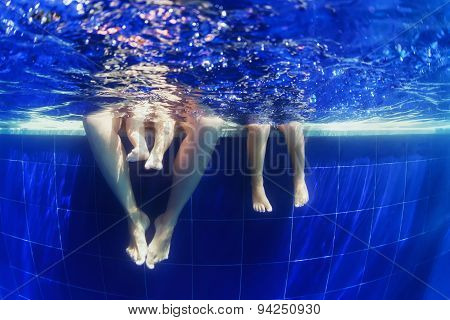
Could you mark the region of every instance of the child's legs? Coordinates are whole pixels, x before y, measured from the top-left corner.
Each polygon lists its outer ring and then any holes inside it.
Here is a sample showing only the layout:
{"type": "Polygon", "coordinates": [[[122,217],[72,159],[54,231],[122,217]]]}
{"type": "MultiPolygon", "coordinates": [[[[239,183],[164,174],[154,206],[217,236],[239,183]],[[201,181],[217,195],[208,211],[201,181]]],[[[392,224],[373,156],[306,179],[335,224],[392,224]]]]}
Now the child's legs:
{"type": "Polygon", "coordinates": [[[291,122],[290,123],[281,125],[279,127],[285,138],[290,156],[293,163],[295,179],[299,179],[304,180],[305,154],[305,145],[304,141],[303,128],[300,122],[291,122]]]}
{"type": "Polygon", "coordinates": [[[139,118],[133,117],[131,117],[126,119],[126,129],[127,135],[130,141],[135,148],[138,148],[142,150],[146,150],[148,151],[145,137],[145,133],[144,120],[139,118]]]}
{"type": "Polygon", "coordinates": [[[127,160],[132,162],[136,161],[145,160],[149,157],[149,153],[146,141],[145,134],[144,118],[138,117],[131,117],[126,119],[126,132],[129,139],[134,148],[127,156],[127,160]]]}
{"type": "Polygon", "coordinates": [[[163,120],[155,122],[154,127],[154,144],[151,152],[145,166],[146,170],[151,168],[159,170],[162,169],[162,161],[165,153],[173,141],[175,128],[175,120],[168,118],[163,120]]]}
{"type": "Polygon", "coordinates": [[[267,143],[270,131],[270,125],[251,124],[247,126],[248,130],[247,141],[247,152],[249,169],[250,169],[252,177],[252,182],[254,179],[258,179],[262,176],[267,143]]]}
{"type": "Polygon", "coordinates": [[[267,142],[270,132],[270,125],[252,124],[247,126],[248,130],[247,141],[247,148],[248,164],[251,175],[253,207],[255,211],[262,212],[268,211],[269,212],[273,210],[266,196],[263,184],[263,175],[264,161],[266,150],[267,142]]]}
{"type": "Polygon", "coordinates": [[[302,206],[308,202],[309,196],[305,180],[304,170],[305,166],[305,145],[302,125],[298,122],[290,122],[290,123],[279,126],[280,131],[284,134],[288,148],[288,151],[291,157],[294,169],[294,193],[295,206],[298,207],[302,206]]]}

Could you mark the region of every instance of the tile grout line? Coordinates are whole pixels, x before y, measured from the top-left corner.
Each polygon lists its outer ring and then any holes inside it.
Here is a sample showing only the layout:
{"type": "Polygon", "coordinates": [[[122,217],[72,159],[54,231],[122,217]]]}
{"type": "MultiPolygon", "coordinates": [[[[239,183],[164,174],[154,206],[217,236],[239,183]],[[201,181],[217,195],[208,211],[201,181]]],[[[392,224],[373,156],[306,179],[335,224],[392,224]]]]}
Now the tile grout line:
{"type": "Polygon", "coordinates": [[[241,247],[240,268],[240,272],[239,289],[239,293],[238,300],[241,300],[242,296],[242,286],[243,272],[244,252],[244,243],[245,221],[244,217],[245,213],[245,200],[247,192],[244,189],[244,194],[243,192],[244,197],[242,200],[242,213],[241,217],[242,221],[241,226],[242,226],[241,233],[241,247]]]}
{"type": "MultiPolygon", "coordinates": [[[[22,169],[23,191],[23,197],[25,204],[24,208],[25,212],[25,215],[26,227],[28,235],[28,238],[31,242],[31,238],[29,228],[28,214],[29,210],[26,196],[25,177],[25,164],[23,160],[23,138],[22,141],[22,159],[21,163],[22,169]]],[[[35,257],[34,259],[34,252],[33,247],[30,242],[29,247],[31,254],[34,270],[36,274],[35,278],[30,283],[34,282],[34,280],[37,280],[37,285],[38,285],[41,298],[43,298],[43,294],[42,290],[39,279],[40,280],[37,269],[35,257]]]]}
{"type": "MultiPolygon", "coordinates": [[[[403,222],[404,215],[405,201],[406,194],[407,178],[407,161],[405,164],[404,175],[405,175],[404,179],[403,198],[401,216],[399,232],[397,237],[395,253],[394,254],[393,260],[396,264],[397,262],[397,257],[399,249],[400,243],[401,233],[403,222]]],[[[385,299],[388,292],[391,284],[391,280],[394,273],[395,265],[392,265],[392,267],[388,281],[388,282],[385,288],[383,298],[385,299]]],[[[409,145],[406,141],[405,155],[406,161],[408,157],[408,147],[409,145]]]]}
{"type": "MultiPolygon", "coordinates": [[[[98,254],[99,265],[101,272],[102,285],[103,285],[105,299],[108,300],[108,295],[106,283],[104,275],[104,259],[102,259],[102,247],[99,243],[97,246],[98,248],[99,256],[98,254]]],[[[94,200],[95,204],[94,206],[97,212],[98,212],[97,199],[98,201],[97,192],[97,188],[95,188],[94,193],[94,200]]],[[[99,216],[97,213],[95,216],[95,220],[97,228],[96,231],[99,232],[100,228],[99,220],[99,216]]],[[[94,168],[94,172],[93,173],[95,181],[96,179],[96,175],[97,169],[95,165],[94,168]]]]}
{"type": "MultiPolygon", "coordinates": [[[[59,219],[59,206],[57,192],[57,187],[56,166],[56,138],[54,135],[53,146],[53,158],[54,180],[54,191],[55,195],[56,211],[56,217],[59,235],[60,247],[63,265],[64,271],[66,278],[68,284],[70,282],[66,264],[63,246],[61,227],[59,219]]],[[[70,288],[70,286],[68,289],[70,296],[72,300],[72,292],[70,288]]]]}
{"type": "MultiPolygon", "coordinates": [[[[374,190],[373,195],[373,204],[372,208],[367,209],[372,211],[371,212],[371,219],[369,233],[369,237],[368,242],[367,251],[364,264],[361,278],[357,293],[357,298],[359,297],[362,285],[363,284],[367,266],[369,251],[371,246],[372,236],[373,223],[375,212],[375,204],[377,185],[377,177],[376,170],[375,170],[373,186],[374,190]]],[[[376,137],[375,156],[375,165],[379,164],[378,163],[378,137],[376,137]]]]}
{"type": "MultiPolygon", "coordinates": [[[[331,255],[335,254],[334,253],[335,244],[336,230],[337,220],[339,208],[339,199],[340,185],[341,153],[341,139],[339,136],[338,141],[338,156],[337,177],[337,185],[336,200],[336,204],[334,218],[335,224],[334,222],[333,231],[333,239],[331,249],[331,255]]],[[[326,294],[328,290],[329,283],[331,272],[333,265],[333,256],[331,256],[329,268],[324,291],[324,300],[326,294]]]]}

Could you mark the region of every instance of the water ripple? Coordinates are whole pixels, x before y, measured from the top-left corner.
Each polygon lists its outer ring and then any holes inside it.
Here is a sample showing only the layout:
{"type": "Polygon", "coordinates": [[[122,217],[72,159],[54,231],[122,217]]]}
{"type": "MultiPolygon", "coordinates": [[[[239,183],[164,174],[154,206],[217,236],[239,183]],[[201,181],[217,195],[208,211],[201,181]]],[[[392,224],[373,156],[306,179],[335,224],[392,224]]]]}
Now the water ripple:
{"type": "Polygon", "coordinates": [[[372,3],[364,1],[252,0],[179,1],[159,0],[111,1],[77,0],[46,1],[8,0],[0,3],[0,121],[29,120],[41,116],[71,120],[77,120],[87,113],[100,108],[121,107],[144,102],[175,110],[188,97],[193,97],[205,108],[209,108],[227,119],[238,122],[263,121],[278,123],[298,119],[313,122],[383,119],[387,121],[445,121],[450,119],[449,61],[450,53],[450,4],[439,0],[421,1],[394,0],[372,3]]]}

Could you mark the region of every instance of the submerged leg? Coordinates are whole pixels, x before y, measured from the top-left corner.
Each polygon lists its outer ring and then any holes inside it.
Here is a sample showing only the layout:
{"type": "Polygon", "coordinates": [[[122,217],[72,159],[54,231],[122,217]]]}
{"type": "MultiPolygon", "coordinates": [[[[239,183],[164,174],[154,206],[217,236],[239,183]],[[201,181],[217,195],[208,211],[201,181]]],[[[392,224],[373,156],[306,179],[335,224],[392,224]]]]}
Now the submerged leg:
{"type": "Polygon", "coordinates": [[[129,173],[129,168],[125,158],[125,152],[118,134],[121,124],[121,119],[114,117],[110,111],[104,111],[99,113],[88,115],[84,121],[84,125],[91,148],[98,165],[106,181],[121,204],[126,211],[129,218],[129,224],[131,239],[127,252],[137,265],[142,265],[145,261],[147,244],[145,237],[145,232],[149,225],[149,218],[137,207],[130,180],[129,173]]]}
{"type": "Polygon", "coordinates": [[[208,164],[220,134],[220,128],[223,122],[220,118],[201,118],[187,128],[187,136],[183,141],[177,154],[174,164],[174,174],[172,188],[167,207],[166,212],[158,217],[155,221],[156,232],[154,237],[148,248],[147,259],[146,263],[149,268],[153,269],[155,264],[168,258],[172,234],[178,219],[179,214],[197,186],[208,164]]]}
{"type": "Polygon", "coordinates": [[[174,136],[175,125],[175,121],[171,119],[165,119],[167,120],[157,121],[154,126],[154,130],[155,140],[153,148],[145,164],[146,169],[151,169],[161,170],[163,165],[162,164],[163,157],[166,151],[172,143],[174,136]]]}
{"type": "Polygon", "coordinates": [[[127,156],[127,161],[133,162],[140,161],[148,159],[149,155],[149,151],[147,145],[145,137],[145,130],[144,123],[143,119],[130,117],[126,119],[126,129],[127,135],[130,141],[134,148],[131,151],[127,156]]]}
{"type": "Polygon", "coordinates": [[[270,126],[268,125],[250,124],[252,125],[248,125],[247,148],[248,158],[248,164],[250,168],[251,174],[252,195],[253,209],[258,212],[272,212],[272,207],[266,195],[263,183],[263,175],[264,159],[266,151],[266,146],[270,131],[270,126]]]}
{"type": "Polygon", "coordinates": [[[306,204],[309,199],[309,195],[305,180],[304,172],[305,164],[305,145],[302,125],[298,122],[290,122],[290,123],[279,126],[280,131],[284,134],[287,144],[289,153],[293,162],[294,170],[294,181],[295,207],[300,207],[306,204]]]}

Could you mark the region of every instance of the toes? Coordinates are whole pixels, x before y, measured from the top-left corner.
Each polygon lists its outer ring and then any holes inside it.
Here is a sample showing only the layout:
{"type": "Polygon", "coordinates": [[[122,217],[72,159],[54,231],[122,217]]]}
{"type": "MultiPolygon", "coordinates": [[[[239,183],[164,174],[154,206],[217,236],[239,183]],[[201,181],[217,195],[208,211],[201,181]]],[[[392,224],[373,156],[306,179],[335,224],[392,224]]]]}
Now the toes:
{"type": "Polygon", "coordinates": [[[269,204],[257,203],[252,205],[254,206],[253,207],[254,211],[262,213],[267,212],[272,212],[272,206],[269,204]]]}
{"type": "Polygon", "coordinates": [[[168,259],[169,258],[169,254],[167,253],[165,256],[161,257],[154,254],[151,255],[149,259],[149,255],[147,255],[146,264],[149,269],[154,269],[156,264],[168,259]]]}
{"type": "Polygon", "coordinates": [[[144,264],[146,260],[144,257],[143,258],[139,258],[135,260],[136,265],[140,266],[144,264]]]}
{"type": "Polygon", "coordinates": [[[127,247],[126,252],[131,259],[135,260],[135,257],[132,249],[128,248],[127,247]]]}
{"type": "Polygon", "coordinates": [[[154,166],[154,169],[157,170],[161,170],[163,166],[161,162],[158,163],[157,162],[154,166]]]}
{"type": "Polygon", "coordinates": [[[151,165],[150,165],[149,161],[147,161],[144,166],[146,170],[147,168],[147,170],[151,169],[151,165]]]}
{"type": "Polygon", "coordinates": [[[259,212],[263,212],[264,210],[263,206],[261,204],[257,203],[253,205],[253,207],[254,211],[259,212]]]}
{"type": "Polygon", "coordinates": [[[136,248],[128,248],[127,247],[126,252],[131,259],[138,265],[140,266],[140,265],[144,264],[145,260],[145,256],[141,256],[136,248]]]}
{"type": "Polygon", "coordinates": [[[131,152],[127,155],[126,160],[129,162],[137,162],[144,159],[148,158],[148,151],[144,151],[134,148],[136,149],[131,150],[131,152]]]}
{"type": "Polygon", "coordinates": [[[136,156],[132,153],[134,152],[131,152],[127,155],[126,160],[129,162],[135,162],[136,160],[136,156]]]}
{"type": "Polygon", "coordinates": [[[148,254],[147,256],[146,263],[147,267],[150,269],[154,269],[156,261],[155,262],[156,258],[155,260],[156,257],[153,255],[148,254]]]}
{"type": "Polygon", "coordinates": [[[150,159],[144,164],[145,169],[149,170],[150,169],[161,170],[163,166],[162,163],[162,162],[155,161],[151,159],[150,159]]]}
{"type": "Polygon", "coordinates": [[[295,207],[301,207],[305,205],[308,201],[308,198],[304,197],[302,197],[300,198],[295,200],[295,207]]]}
{"type": "Polygon", "coordinates": [[[127,251],[128,256],[134,261],[138,260],[137,259],[136,252],[134,249],[127,248],[126,253],[127,251]]]}
{"type": "Polygon", "coordinates": [[[162,164],[160,163],[152,163],[147,165],[146,163],[145,167],[148,171],[148,169],[161,170],[162,168],[162,164]]]}

